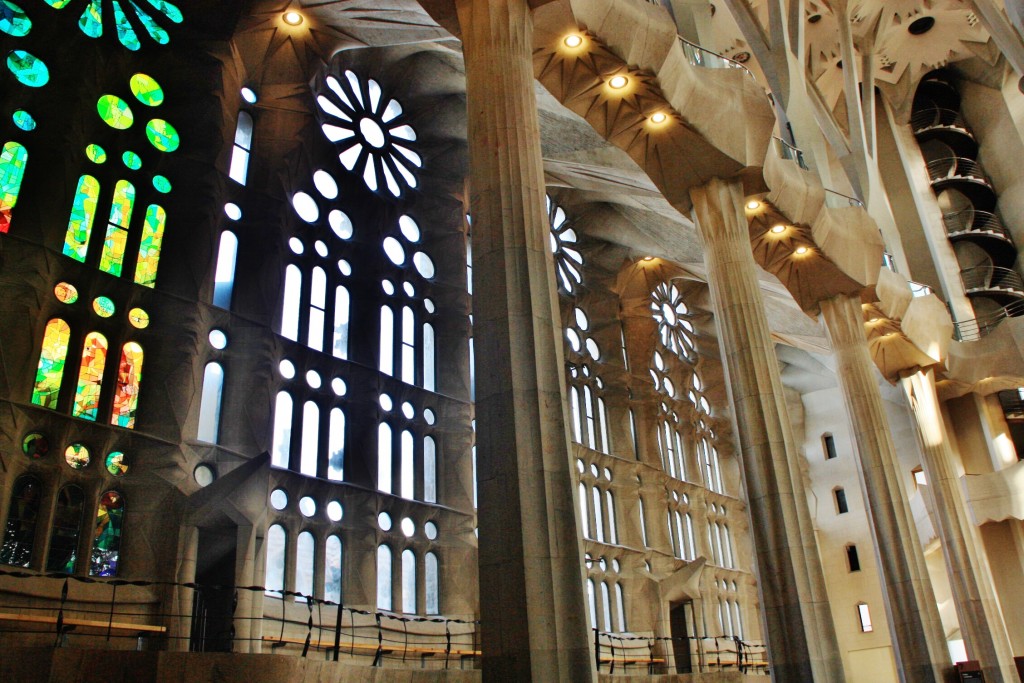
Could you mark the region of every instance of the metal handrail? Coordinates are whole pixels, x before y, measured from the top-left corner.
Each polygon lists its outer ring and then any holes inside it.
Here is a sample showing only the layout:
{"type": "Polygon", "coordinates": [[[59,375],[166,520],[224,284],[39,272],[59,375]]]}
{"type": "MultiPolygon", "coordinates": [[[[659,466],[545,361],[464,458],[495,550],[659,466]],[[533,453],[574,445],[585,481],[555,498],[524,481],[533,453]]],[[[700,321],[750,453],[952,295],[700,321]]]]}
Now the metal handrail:
{"type": "Polygon", "coordinates": [[[1019,419],[1024,418],[1024,396],[1021,395],[1021,389],[1014,390],[1006,390],[998,392],[997,395],[1005,417],[1019,419]]]}
{"type": "Polygon", "coordinates": [[[756,82],[754,74],[744,65],[732,59],[705,48],[682,37],[677,35],[689,63],[694,66],[709,68],[736,68],[744,70],[750,78],[756,82]]]}
{"type": "Polygon", "coordinates": [[[863,207],[864,205],[860,199],[846,195],[831,189],[825,188],[825,206],[832,208],[863,207]]]}
{"type": "Polygon", "coordinates": [[[1006,318],[1024,316],[1024,299],[1011,303],[989,314],[972,319],[954,322],[954,339],[958,341],[976,341],[989,334],[1006,318]]]}
{"type": "Polygon", "coordinates": [[[985,265],[966,269],[960,273],[965,291],[969,292],[973,291],[996,290],[1014,291],[1024,297],[1024,280],[1019,273],[1009,268],[985,265]]]}
{"type": "Polygon", "coordinates": [[[943,214],[943,221],[947,231],[950,235],[968,232],[995,233],[1012,242],[1012,237],[1007,229],[1003,225],[997,214],[968,207],[957,211],[943,214]]]}
{"type": "Polygon", "coordinates": [[[981,165],[977,161],[964,157],[946,157],[928,162],[926,168],[932,182],[959,177],[972,178],[982,181],[987,184],[991,184],[981,165]]]}
{"type": "Polygon", "coordinates": [[[778,136],[771,136],[776,150],[780,158],[797,162],[799,167],[805,170],[810,170],[804,158],[802,150],[790,144],[778,136]]]}
{"type": "Polygon", "coordinates": [[[918,133],[924,130],[939,127],[954,128],[961,129],[973,138],[973,134],[967,124],[961,112],[949,109],[937,107],[930,107],[917,112],[913,115],[910,122],[913,132],[918,133]]]}

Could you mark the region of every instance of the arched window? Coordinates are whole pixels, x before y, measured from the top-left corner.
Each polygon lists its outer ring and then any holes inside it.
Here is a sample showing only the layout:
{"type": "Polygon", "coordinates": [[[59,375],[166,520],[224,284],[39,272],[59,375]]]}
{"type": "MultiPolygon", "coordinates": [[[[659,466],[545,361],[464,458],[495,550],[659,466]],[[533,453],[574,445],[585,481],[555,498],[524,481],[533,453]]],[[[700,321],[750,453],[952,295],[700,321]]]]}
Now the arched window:
{"type": "Polygon", "coordinates": [[[16,480],[12,488],[12,495],[5,526],[3,542],[0,546],[0,564],[22,567],[28,567],[31,562],[40,503],[42,495],[42,486],[40,480],[32,475],[23,475],[16,480]]]}
{"type": "Polygon", "coordinates": [[[601,492],[599,488],[593,486],[592,494],[594,513],[595,537],[598,542],[605,542],[604,524],[603,517],[601,492]]]}
{"type": "Polygon", "coordinates": [[[607,631],[612,631],[613,629],[610,591],[606,582],[601,582],[602,614],[603,617],[602,628],[607,631]]]}
{"type": "Polygon", "coordinates": [[[236,266],[238,242],[236,235],[230,231],[224,231],[221,235],[218,250],[218,254],[215,271],[214,282],[213,305],[225,309],[230,309],[232,297],[236,266]]]}
{"type": "Polygon", "coordinates": [[[740,605],[738,600],[732,601],[733,621],[734,636],[743,639],[743,629],[740,610],[740,605]]]}
{"type": "Polygon", "coordinates": [[[291,396],[286,392],[282,391],[277,394],[275,405],[272,446],[272,466],[286,468],[290,459],[290,446],[293,414],[293,402],[291,396]]]}
{"type": "Polygon", "coordinates": [[[281,593],[284,589],[285,583],[286,542],[287,538],[285,530],[281,525],[275,524],[268,528],[266,539],[266,561],[265,580],[266,594],[275,597],[283,597],[281,593]]]}
{"type": "Polygon", "coordinates": [[[608,530],[609,536],[608,541],[612,544],[618,544],[616,517],[613,493],[609,490],[605,490],[606,505],[606,509],[608,517],[608,530]]]}
{"type": "Polygon", "coordinates": [[[97,417],[102,382],[108,346],[106,338],[98,332],[92,332],[87,335],[85,339],[76,394],[73,409],[73,416],[95,421],[97,417]]]}
{"type": "Polygon", "coordinates": [[[579,405],[579,392],[576,386],[569,386],[570,396],[570,406],[572,419],[573,435],[573,440],[577,443],[582,443],[582,426],[581,415],[579,405]]]}
{"type": "Polygon", "coordinates": [[[253,120],[250,114],[244,110],[239,112],[230,162],[229,177],[236,182],[242,185],[246,184],[249,160],[252,145],[253,131],[253,120]]]}
{"type": "Polygon", "coordinates": [[[52,572],[73,573],[76,564],[79,536],[83,520],[84,506],[84,495],[82,489],[76,485],[70,484],[65,486],[58,492],[46,566],[47,571],[52,572]]]}
{"type": "Polygon", "coordinates": [[[307,344],[311,348],[318,351],[323,351],[324,334],[326,314],[327,282],[326,274],[323,268],[318,266],[313,269],[311,281],[310,303],[307,344]]]}
{"type": "Polygon", "coordinates": [[[298,341],[298,333],[300,313],[300,303],[302,280],[302,274],[298,267],[290,263],[286,268],[285,275],[282,313],[281,332],[282,336],[294,341],[298,341]]]}
{"type": "Polygon", "coordinates": [[[312,401],[306,401],[303,407],[303,416],[300,457],[300,472],[305,475],[316,476],[317,472],[317,461],[319,446],[319,430],[320,426],[319,415],[319,407],[312,401]]]}
{"type": "Polygon", "coordinates": [[[100,270],[116,277],[121,276],[128,233],[136,195],[135,187],[128,180],[119,180],[115,187],[106,234],[103,244],[99,266],[100,270]]]}
{"type": "Polygon", "coordinates": [[[218,363],[212,362],[207,364],[204,373],[197,438],[201,441],[216,444],[218,440],[219,425],[224,377],[223,367],[218,363]]]}
{"type": "Polygon", "coordinates": [[[688,511],[684,516],[689,552],[688,560],[695,560],[697,555],[696,550],[694,528],[691,514],[688,511]]]}
{"type": "MultiPolygon", "coordinates": [[[[309,597],[313,597],[314,585],[315,541],[313,535],[308,531],[302,531],[297,537],[296,560],[295,591],[309,597]]],[[[296,602],[308,602],[303,598],[297,598],[296,602]]]]}
{"type": "Polygon", "coordinates": [[[597,611],[595,587],[594,580],[587,578],[587,584],[589,607],[589,612],[591,628],[595,629],[599,628],[597,620],[597,611]]]}
{"type": "Polygon", "coordinates": [[[581,529],[583,537],[590,538],[589,508],[587,486],[581,482],[578,485],[578,492],[581,520],[581,529]]]}
{"type": "Polygon", "coordinates": [[[392,493],[392,431],[390,425],[384,423],[380,423],[378,429],[378,490],[387,493],[392,493]]]}
{"type": "Polygon", "coordinates": [[[433,503],[437,503],[436,468],[436,444],[432,436],[425,436],[423,442],[423,498],[424,502],[433,503]]]}
{"type": "Polygon", "coordinates": [[[617,614],[618,618],[618,632],[627,632],[627,626],[624,603],[624,592],[620,583],[615,584],[617,614]]]}
{"type": "Polygon", "coordinates": [[[436,386],[435,352],[434,347],[434,327],[429,323],[424,323],[423,328],[423,388],[428,391],[436,391],[436,386]]]}
{"type": "Polygon", "coordinates": [[[62,254],[80,262],[85,262],[99,198],[100,190],[100,185],[97,179],[89,175],[83,175],[79,179],[73,203],[62,254]]]}
{"type": "Polygon", "coordinates": [[[130,429],[134,428],[138,402],[143,362],[143,350],[137,342],[128,342],[123,345],[118,371],[111,424],[130,429]]]}
{"type": "Polygon", "coordinates": [[[56,409],[67,354],[70,335],[70,326],[62,319],[52,319],[47,324],[44,333],[34,389],[32,396],[32,403],[51,409],[56,409]]]}
{"type": "Polygon", "coordinates": [[[405,549],[402,554],[402,611],[406,613],[416,613],[417,609],[416,580],[416,557],[414,552],[410,549],[405,549]]]}
{"type": "Polygon", "coordinates": [[[846,494],[844,488],[840,487],[836,487],[833,491],[836,505],[837,514],[843,514],[847,513],[849,509],[846,494]]]}
{"type": "Polygon", "coordinates": [[[640,529],[641,537],[644,548],[650,547],[648,545],[646,526],[646,521],[643,500],[638,497],[638,508],[640,523],[640,529]]]}
{"type": "Polygon", "coordinates": [[[393,356],[394,348],[394,315],[392,309],[387,306],[382,306],[380,310],[379,366],[380,372],[389,375],[394,375],[394,360],[393,356]]]}
{"type": "Polygon", "coordinates": [[[338,535],[330,535],[326,540],[325,551],[324,599],[341,605],[342,585],[342,543],[338,535]]]}
{"type": "Polygon", "coordinates": [[[380,545],[377,550],[377,609],[390,611],[392,607],[392,553],[390,547],[386,545],[380,545]]]}
{"type": "Polygon", "coordinates": [[[682,514],[678,511],[674,511],[673,513],[675,524],[675,528],[678,552],[677,555],[680,559],[689,559],[689,550],[684,537],[684,531],[682,521],[682,514]]]}
{"type": "Polygon", "coordinates": [[[400,439],[400,493],[402,497],[410,500],[414,500],[414,441],[412,433],[407,430],[403,430],[400,439]]]}
{"type": "Polygon", "coordinates": [[[147,206],[143,227],[134,280],[137,284],[151,288],[155,286],[167,216],[166,211],[158,205],[147,206]]]}
{"type": "Polygon", "coordinates": [[[113,491],[108,491],[102,495],[98,506],[89,571],[91,576],[110,577],[116,576],[120,558],[120,546],[124,514],[124,500],[120,493],[113,491]]]}
{"type": "Polygon", "coordinates": [[[435,615],[440,613],[439,605],[440,601],[439,572],[438,557],[432,552],[425,553],[425,604],[426,614],[431,615],[435,615]]]}
{"type": "Polygon", "coordinates": [[[334,319],[334,328],[332,346],[332,356],[342,359],[348,359],[348,353],[350,309],[350,299],[348,289],[342,285],[336,288],[334,319]]]}
{"type": "Polygon", "coordinates": [[[11,213],[17,202],[28,158],[27,149],[19,143],[13,141],[9,141],[4,144],[0,157],[0,233],[8,233],[11,220],[11,213]]]}
{"type": "Polygon", "coordinates": [[[416,323],[415,316],[411,307],[405,305],[402,312],[402,343],[401,362],[402,366],[401,375],[402,381],[408,384],[414,384],[416,371],[415,345],[416,331],[416,323]]]}
{"type": "Polygon", "coordinates": [[[341,408],[335,407],[330,411],[329,426],[329,442],[328,446],[329,454],[327,473],[328,479],[339,481],[344,480],[345,432],[345,415],[341,408]]]}

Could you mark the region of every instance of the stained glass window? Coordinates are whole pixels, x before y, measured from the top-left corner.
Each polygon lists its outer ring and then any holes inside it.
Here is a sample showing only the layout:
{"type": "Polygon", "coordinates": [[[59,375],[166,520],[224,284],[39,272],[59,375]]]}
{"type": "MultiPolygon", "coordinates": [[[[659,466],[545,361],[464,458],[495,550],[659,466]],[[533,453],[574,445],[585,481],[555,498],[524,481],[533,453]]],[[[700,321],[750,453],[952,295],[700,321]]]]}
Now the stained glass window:
{"type": "Polygon", "coordinates": [[[22,9],[14,3],[7,0],[3,0],[0,4],[0,32],[16,37],[21,37],[27,35],[31,29],[31,21],[22,9]]]}
{"type": "Polygon", "coordinates": [[[80,470],[84,469],[89,465],[91,458],[89,450],[84,444],[78,443],[72,443],[65,450],[65,461],[71,469],[80,470]]]}
{"type": "Polygon", "coordinates": [[[130,127],[134,122],[134,116],[128,103],[116,95],[106,94],[100,97],[97,102],[97,111],[100,117],[107,125],[118,130],[124,130],[130,127]]]}
{"type": "Polygon", "coordinates": [[[211,362],[206,365],[204,376],[201,399],[199,423],[197,438],[208,443],[217,443],[218,439],[219,424],[224,376],[223,368],[219,363],[211,362]]]}
{"type": "Polygon", "coordinates": [[[163,235],[167,218],[165,210],[157,205],[150,205],[147,209],[144,223],[135,275],[135,282],[143,286],[154,287],[159,263],[163,235]]]}
{"type": "Polygon", "coordinates": [[[81,487],[72,484],[64,486],[58,493],[46,565],[47,572],[73,573],[76,564],[78,540],[83,519],[84,495],[81,487]]]}
{"type": "Polygon", "coordinates": [[[98,508],[94,532],[89,574],[93,576],[108,577],[116,576],[120,557],[120,545],[124,514],[124,504],[123,497],[117,491],[108,491],[102,495],[98,508]]]}
{"type": "Polygon", "coordinates": [[[18,109],[12,113],[12,119],[15,125],[20,129],[27,132],[31,132],[38,126],[33,116],[26,111],[21,109],[18,109]]]}
{"type": "Polygon", "coordinates": [[[106,318],[113,316],[116,311],[116,307],[113,301],[109,297],[101,296],[93,300],[93,310],[99,317],[106,318]]]}
{"type": "Polygon", "coordinates": [[[125,151],[122,155],[122,163],[130,170],[139,170],[142,165],[142,160],[140,156],[134,152],[130,151],[125,151]]]}
{"type": "Polygon", "coordinates": [[[253,130],[253,119],[249,113],[243,111],[238,113],[238,120],[235,134],[234,143],[229,169],[229,177],[242,185],[246,184],[249,160],[252,146],[253,130]]]}
{"type": "Polygon", "coordinates": [[[42,60],[23,50],[12,50],[7,57],[7,67],[19,82],[29,87],[43,87],[49,80],[49,72],[47,66],[42,60]]]}
{"type": "Polygon", "coordinates": [[[48,454],[49,450],[49,441],[44,435],[38,432],[31,432],[25,436],[22,442],[22,449],[24,454],[31,459],[36,459],[41,458],[48,454]]]}
{"type": "Polygon", "coordinates": [[[115,276],[121,275],[128,230],[134,205],[135,195],[135,188],[131,183],[125,180],[119,180],[116,185],[110,215],[99,266],[100,270],[115,276]]]}
{"type": "Polygon", "coordinates": [[[0,157],[0,233],[8,233],[11,220],[11,213],[17,202],[27,162],[28,154],[24,146],[16,142],[11,141],[4,144],[0,157]]]}
{"type": "Polygon", "coordinates": [[[80,417],[96,421],[99,405],[100,393],[108,346],[106,338],[98,332],[91,332],[86,337],[84,345],[78,382],[72,414],[76,417],[80,417]]]}
{"type": "Polygon", "coordinates": [[[126,461],[126,457],[124,453],[120,451],[113,451],[107,455],[105,462],[105,468],[112,476],[119,477],[127,473],[129,467],[126,461]]]}
{"type": "Polygon", "coordinates": [[[326,541],[325,548],[324,599],[336,603],[341,604],[342,574],[342,543],[339,537],[331,534],[326,541]]]}
{"type": "MultiPolygon", "coordinates": [[[[141,0],[108,0],[107,4],[112,12],[113,22],[119,42],[128,50],[135,51],[141,49],[141,40],[128,15],[134,15],[135,20],[142,25],[149,37],[155,42],[162,45],[169,43],[170,37],[162,24],[168,21],[177,24],[183,22],[183,15],[177,6],[165,0],[145,0],[149,7],[144,8],[141,0]]],[[[104,0],[89,0],[78,22],[80,30],[89,38],[100,38],[103,34],[103,10],[104,0]]],[[[53,7],[61,9],[68,5],[71,0],[45,0],[53,7]]]]}
{"type": "Polygon", "coordinates": [[[546,203],[548,213],[550,232],[550,247],[555,259],[558,284],[566,293],[573,294],[576,288],[582,281],[581,269],[583,265],[583,258],[578,248],[578,238],[572,223],[567,217],[564,210],[547,196],[546,203]]]}
{"type": "Polygon", "coordinates": [[[86,148],[86,155],[89,160],[94,163],[99,164],[105,163],[107,156],[106,151],[100,145],[94,144],[89,144],[86,148]]]}
{"type": "Polygon", "coordinates": [[[40,481],[32,475],[23,475],[15,481],[12,491],[12,495],[5,528],[3,542],[0,546],[0,564],[22,567],[28,567],[31,561],[40,501],[42,494],[42,486],[40,481]]]}
{"type": "MultiPolygon", "coordinates": [[[[72,208],[63,250],[63,254],[81,262],[85,261],[99,197],[100,185],[97,179],[89,175],[82,175],[79,180],[72,208]]],[[[105,161],[105,154],[100,148],[99,153],[105,161]]]]}
{"type": "Polygon", "coordinates": [[[214,278],[214,284],[213,305],[226,309],[230,309],[234,281],[238,242],[237,238],[233,232],[227,231],[222,233],[218,250],[218,255],[214,278]]]}
{"type": "Polygon", "coordinates": [[[122,352],[118,370],[111,424],[130,429],[134,428],[137,409],[143,361],[143,350],[137,342],[128,342],[122,348],[122,352]]]}
{"type": "Polygon", "coordinates": [[[65,282],[60,282],[55,286],[54,291],[56,298],[63,303],[68,304],[74,304],[78,299],[78,292],[76,287],[69,283],[65,282]]]}
{"type": "Polygon", "coordinates": [[[144,73],[136,73],[131,78],[129,82],[130,88],[134,96],[143,104],[147,106],[154,107],[161,105],[164,101],[165,96],[161,87],[154,78],[144,73]]]}
{"type": "Polygon", "coordinates": [[[149,142],[157,149],[164,152],[173,152],[180,146],[180,138],[175,128],[168,122],[162,119],[153,119],[147,124],[146,133],[149,142]]]}
{"type": "Polygon", "coordinates": [[[70,334],[70,327],[66,322],[60,319],[53,319],[48,322],[44,332],[42,347],[31,403],[52,409],[56,408],[67,353],[70,334]]]}
{"type": "Polygon", "coordinates": [[[150,316],[144,309],[136,307],[129,310],[128,318],[131,325],[136,328],[141,329],[148,328],[150,321],[150,316]]]}

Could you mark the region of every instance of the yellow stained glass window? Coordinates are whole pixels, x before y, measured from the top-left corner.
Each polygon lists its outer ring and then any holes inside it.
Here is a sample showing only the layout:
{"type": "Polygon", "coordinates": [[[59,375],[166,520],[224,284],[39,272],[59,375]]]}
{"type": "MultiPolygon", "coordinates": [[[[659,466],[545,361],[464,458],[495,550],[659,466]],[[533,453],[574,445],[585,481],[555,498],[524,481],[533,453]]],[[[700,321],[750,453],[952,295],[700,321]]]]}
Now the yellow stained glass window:
{"type": "Polygon", "coordinates": [[[128,342],[123,347],[118,370],[118,374],[111,424],[130,429],[134,428],[136,415],[143,360],[143,351],[140,345],[135,342],[128,342]]]}
{"type": "Polygon", "coordinates": [[[70,217],[63,249],[63,254],[81,262],[85,261],[99,197],[100,185],[97,179],[89,175],[82,175],[79,180],[70,217]]]}
{"type": "Polygon", "coordinates": [[[92,332],[87,335],[84,345],[77,388],[73,408],[73,416],[95,421],[97,418],[102,381],[108,346],[106,338],[98,332],[92,332]]]}
{"type": "Polygon", "coordinates": [[[143,286],[154,287],[158,268],[163,235],[167,217],[164,209],[157,205],[150,205],[147,209],[141,240],[137,265],[135,275],[135,282],[143,286]]]}
{"type": "Polygon", "coordinates": [[[60,319],[53,319],[48,322],[44,332],[42,347],[32,399],[32,403],[43,407],[52,409],[56,408],[67,353],[70,334],[70,327],[66,322],[60,319]]]}
{"type": "Polygon", "coordinates": [[[116,185],[111,207],[110,215],[99,266],[100,270],[115,276],[121,275],[128,230],[134,205],[135,195],[135,188],[131,183],[125,180],[120,180],[116,185]]]}

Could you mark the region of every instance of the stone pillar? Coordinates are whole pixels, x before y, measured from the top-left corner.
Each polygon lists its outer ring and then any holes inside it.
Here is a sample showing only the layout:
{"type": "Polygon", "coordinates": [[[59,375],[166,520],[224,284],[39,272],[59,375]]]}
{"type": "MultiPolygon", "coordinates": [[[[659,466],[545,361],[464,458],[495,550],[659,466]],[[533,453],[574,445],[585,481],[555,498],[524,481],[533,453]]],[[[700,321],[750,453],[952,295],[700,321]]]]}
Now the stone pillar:
{"type": "Polygon", "coordinates": [[[934,370],[930,368],[902,377],[902,384],[914,412],[923,459],[922,465],[927,481],[926,494],[931,498],[932,522],[941,543],[954,602],[969,659],[980,661],[987,683],[1009,683],[1016,680],[1012,654],[1002,615],[995,596],[988,562],[967,509],[958,474],[954,468],[955,454],[945,426],[936,392],[934,370]]]}
{"type": "MultiPolygon", "coordinates": [[[[173,651],[189,651],[190,645],[192,612],[195,590],[176,585],[171,590],[172,613],[178,616],[169,619],[168,625],[169,643],[168,648],[173,651]]],[[[197,563],[199,531],[196,527],[188,525],[181,528],[178,537],[179,557],[174,581],[178,584],[194,583],[197,563]]]]}
{"type": "Polygon", "coordinates": [[[577,527],[577,504],[569,457],[561,334],[545,204],[545,189],[532,65],[532,21],[527,0],[456,0],[467,79],[468,136],[472,186],[475,339],[479,525],[480,606],[484,681],[555,680],[589,682],[595,677],[583,590],[582,554],[577,527]]]}
{"type": "Polygon", "coordinates": [[[840,295],[821,303],[821,313],[837,365],[836,371],[858,453],[858,469],[875,546],[894,651],[901,681],[942,681],[950,666],[948,651],[921,545],[903,487],[894,444],[877,382],[876,371],[868,350],[859,298],[840,295]]]}
{"type": "Polygon", "coordinates": [[[816,539],[801,480],[776,357],[767,322],[743,206],[742,182],[713,179],[703,186],[691,189],[695,219],[704,248],[704,258],[734,416],[738,429],[741,462],[748,501],[769,656],[775,681],[811,681],[828,683],[844,681],[843,669],[825,588],[816,539]]]}

